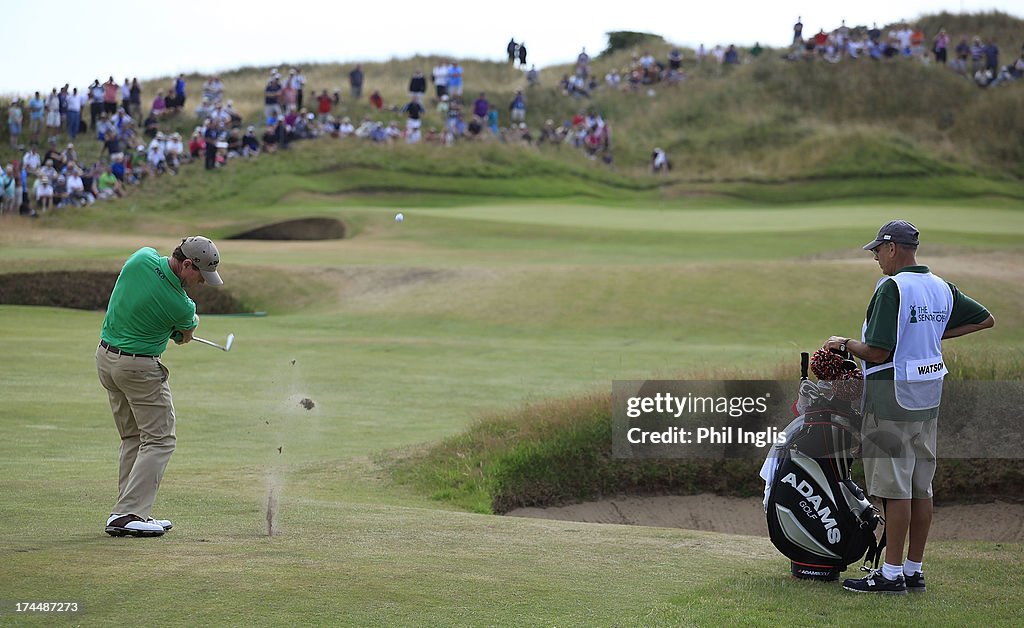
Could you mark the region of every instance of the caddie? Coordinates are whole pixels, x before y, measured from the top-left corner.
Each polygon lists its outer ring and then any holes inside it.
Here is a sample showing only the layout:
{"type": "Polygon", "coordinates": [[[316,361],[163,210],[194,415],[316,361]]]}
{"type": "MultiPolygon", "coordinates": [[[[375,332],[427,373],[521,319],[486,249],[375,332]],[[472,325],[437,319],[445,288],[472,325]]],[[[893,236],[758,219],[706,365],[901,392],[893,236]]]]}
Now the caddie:
{"type": "Polygon", "coordinates": [[[942,355],[942,341],[993,327],[995,320],[987,309],[916,261],[920,231],[907,220],[892,220],[881,227],[875,239],[862,248],[872,252],[883,273],[868,304],[860,341],[833,335],[826,343],[827,348],[847,351],[863,361],[865,380],[862,433],[867,494],[884,499],[887,542],[883,567],[860,579],[846,579],[843,588],[855,592],[901,594],[926,591],[923,569],[924,553],[932,518],[932,480],[936,467],[936,426],[944,376],[948,372],[942,355]],[[909,531],[909,546],[904,560],[904,547],[909,531]]]}

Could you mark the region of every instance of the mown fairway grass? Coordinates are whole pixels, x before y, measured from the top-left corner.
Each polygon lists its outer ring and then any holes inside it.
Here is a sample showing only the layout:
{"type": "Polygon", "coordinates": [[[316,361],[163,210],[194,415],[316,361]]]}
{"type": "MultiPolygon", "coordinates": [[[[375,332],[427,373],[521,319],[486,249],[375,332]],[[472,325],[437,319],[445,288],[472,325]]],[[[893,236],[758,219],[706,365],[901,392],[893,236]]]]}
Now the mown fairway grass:
{"type": "MultiPolygon", "coordinates": [[[[169,625],[413,624],[432,625],[804,625],[864,623],[1013,625],[1024,622],[1020,544],[934,542],[929,548],[929,594],[906,600],[866,599],[788,579],[786,562],[765,539],[647,528],[524,520],[458,512],[389,479],[384,464],[396,452],[456,434],[482,413],[502,412],[535,401],[606,389],[614,378],[772,372],[833,333],[855,334],[879,269],[859,248],[891,216],[912,218],[925,232],[921,259],[993,309],[998,328],[950,345],[998,360],[1019,360],[1023,349],[1024,212],[1015,206],[881,203],[723,209],[687,209],[662,203],[612,208],[573,204],[476,205],[450,209],[404,204],[405,225],[392,222],[395,209],[317,200],[210,215],[195,207],[159,216],[144,212],[126,229],[121,205],[96,228],[64,229],[6,221],[0,237],[0,269],[117,268],[136,247],[150,243],[166,253],[186,231],[227,236],[235,224],[306,215],[340,216],[359,227],[351,241],[295,243],[220,241],[227,287],[268,317],[204,317],[200,335],[219,341],[234,331],[236,344],[228,355],[198,344],[167,349],[178,418],[178,447],[162,486],[155,514],[175,519],[175,530],[157,540],[110,539],[101,530],[116,489],[117,438],[92,360],[102,314],[39,308],[0,306],[0,599],[79,599],[86,610],[71,622],[119,626],[136,620],[169,625]],[[266,537],[266,503],[271,488],[279,499],[278,536],[266,537]]],[[[0,616],[0,622],[23,625],[54,619],[0,616]]]]}

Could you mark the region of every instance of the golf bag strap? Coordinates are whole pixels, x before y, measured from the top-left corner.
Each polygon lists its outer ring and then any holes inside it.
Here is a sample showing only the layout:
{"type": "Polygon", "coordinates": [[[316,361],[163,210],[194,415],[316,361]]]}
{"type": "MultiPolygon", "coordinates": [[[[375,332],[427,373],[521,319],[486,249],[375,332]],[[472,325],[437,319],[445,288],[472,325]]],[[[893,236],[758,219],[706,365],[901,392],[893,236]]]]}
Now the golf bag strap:
{"type": "Polygon", "coordinates": [[[865,571],[878,570],[887,542],[885,523],[886,509],[887,502],[886,498],[881,498],[883,511],[881,520],[883,525],[881,537],[869,545],[861,570],[865,571]]]}

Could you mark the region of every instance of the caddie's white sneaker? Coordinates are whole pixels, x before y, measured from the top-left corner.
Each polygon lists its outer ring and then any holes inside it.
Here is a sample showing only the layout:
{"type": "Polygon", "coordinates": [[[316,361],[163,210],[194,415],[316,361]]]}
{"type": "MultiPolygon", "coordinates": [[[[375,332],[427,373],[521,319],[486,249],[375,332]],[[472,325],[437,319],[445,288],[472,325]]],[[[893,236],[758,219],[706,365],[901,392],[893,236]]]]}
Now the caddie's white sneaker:
{"type": "Polygon", "coordinates": [[[160,525],[145,520],[133,514],[119,514],[115,513],[110,515],[106,523],[105,532],[113,536],[123,536],[152,537],[161,536],[165,533],[165,529],[160,525]]]}

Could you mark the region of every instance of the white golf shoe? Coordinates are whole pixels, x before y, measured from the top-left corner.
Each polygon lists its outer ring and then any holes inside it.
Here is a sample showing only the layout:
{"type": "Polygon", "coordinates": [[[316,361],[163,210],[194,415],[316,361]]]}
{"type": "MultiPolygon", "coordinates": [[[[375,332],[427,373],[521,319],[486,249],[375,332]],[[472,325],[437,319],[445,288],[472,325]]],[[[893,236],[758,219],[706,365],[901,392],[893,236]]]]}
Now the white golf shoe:
{"type": "Polygon", "coordinates": [[[112,536],[119,536],[151,537],[162,536],[165,532],[165,528],[161,525],[143,519],[133,514],[123,514],[113,513],[108,519],[105,528],[105,532],[112,536]]]}
{"type": "Polygon", "coordinates": [[[170,520],[160,519],[156,519],[151,517],[147,519],[147,523],[154,523],[161,526],[165,532],[170,530],[173,528],[173,524],[170,520]]]}

